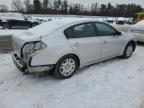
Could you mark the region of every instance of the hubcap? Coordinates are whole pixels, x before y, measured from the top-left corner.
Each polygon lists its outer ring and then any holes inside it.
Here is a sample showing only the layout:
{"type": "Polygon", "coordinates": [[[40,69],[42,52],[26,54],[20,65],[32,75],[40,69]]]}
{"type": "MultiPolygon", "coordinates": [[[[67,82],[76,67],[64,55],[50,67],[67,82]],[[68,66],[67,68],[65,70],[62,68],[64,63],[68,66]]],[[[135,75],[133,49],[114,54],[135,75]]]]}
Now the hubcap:
{"type": "Polygon", "coordinates": [[[61,74],[64,76],[68,76],[72,74],[74,72],[75,68],[75,61],[72,59],[66,59],[61,63],[60,70],[61,74]]]}
{"type": "Polygon", "coordinates": [[[131,56],[131,55],[133,51],[133,46],[131,45],[129,45],[127,49],[126,54],[128,57],[131,56]]]}

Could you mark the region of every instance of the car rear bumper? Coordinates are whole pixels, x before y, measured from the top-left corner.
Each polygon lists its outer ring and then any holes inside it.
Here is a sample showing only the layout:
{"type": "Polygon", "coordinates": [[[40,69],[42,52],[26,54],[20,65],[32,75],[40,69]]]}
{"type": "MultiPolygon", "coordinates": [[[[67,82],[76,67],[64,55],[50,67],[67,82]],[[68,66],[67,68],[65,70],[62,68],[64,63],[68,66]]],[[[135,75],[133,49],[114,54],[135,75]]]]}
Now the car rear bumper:
{"type": "Polygon", "coordinates": [[[10,55],[12,55],[12,59],[17,68],[23,73],[32,73],[43,72],[48,71],[52,69],[54,65],[50,65],[40,66],[29,66],[30,63],[26,63],[20,58],[15,54],[13,53],[10,55]]]}
{"type": "Polygon", "coordinates": [[[21,60],[20,59],[17,55],[12,53],[12,59],[17,68],[22,72],[26,72],[26,70],[27,68],[25,63],[21,60]]]}

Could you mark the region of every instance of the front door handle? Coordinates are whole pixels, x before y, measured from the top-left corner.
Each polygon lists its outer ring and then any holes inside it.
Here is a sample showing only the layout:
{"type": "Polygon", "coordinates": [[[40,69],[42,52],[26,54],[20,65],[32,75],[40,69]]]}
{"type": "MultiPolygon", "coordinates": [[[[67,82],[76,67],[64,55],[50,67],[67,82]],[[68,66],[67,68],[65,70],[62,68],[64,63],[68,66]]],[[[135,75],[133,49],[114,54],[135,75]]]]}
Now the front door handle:
{"type": "Polygon", "coordinates": [[[104,44],[107,44],[108,42],[109,41],[104,41],[104,44]]]}
{"type": "Polygon", "coordinates": [[[80,43],[76,42],[73,46],[78,47],[80,46],[80,43]]]}

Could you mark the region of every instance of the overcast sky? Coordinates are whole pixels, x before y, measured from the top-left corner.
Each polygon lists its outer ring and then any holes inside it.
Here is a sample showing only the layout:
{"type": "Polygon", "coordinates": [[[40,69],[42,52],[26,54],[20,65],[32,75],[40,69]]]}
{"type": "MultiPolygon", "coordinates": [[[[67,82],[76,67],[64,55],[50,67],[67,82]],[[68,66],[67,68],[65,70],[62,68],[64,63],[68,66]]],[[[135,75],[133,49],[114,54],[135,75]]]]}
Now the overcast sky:
{"type": "MultiPolygon", "coordinates": [[[[92,2],[93,3],[98,2],[99,4],[104,3],[108,3],[109,2],[113,4],[118,4],[127,3],[131,3],[140,4],[143,8],[144,6],[144,0],[68,0],[70,4],[71,3],[76,3],[76,2],[84,4],[86,6],[90,5],[88,6],[90,6],[92,2]]],[[[0,0],[0,4],[5,4],[9,6],[10,8],[11,6],[11,1],[13,0],[0,0]]],[[[20,1],[25,1],[23,0],[22,0],[20,1]]],[[[52,1],[54,0],[50,0],[52,1]]]]}

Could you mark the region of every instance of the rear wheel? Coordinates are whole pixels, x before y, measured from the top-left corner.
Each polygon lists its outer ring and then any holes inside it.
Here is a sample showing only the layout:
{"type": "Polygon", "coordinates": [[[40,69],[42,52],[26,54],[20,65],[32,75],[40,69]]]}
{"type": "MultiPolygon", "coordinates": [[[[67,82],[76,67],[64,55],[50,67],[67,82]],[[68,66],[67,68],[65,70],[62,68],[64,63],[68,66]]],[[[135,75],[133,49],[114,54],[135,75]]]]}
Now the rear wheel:
{"type": "Polygon", "coordinates": [[[9,29],[10,27],[8,23],[3,23],[2,25],[3,29],[9,29]]]}
{"type": "Polygon", "coordinates": [[[67,79],[73,76],[73,74],[77,71],[78,67],[78,61],[76,57],[72,55],[68,55],[66,56],[65,56],[59,60],[57,64],[56,65],[55,70],[55,74],[57,78],[63,79],[67,79]]]}
{"type": "Polygon", "coordinates": [[[126,59],[130,58],[134,50],[134,47],[132,42],[131,42],[129,43],[128,43],[122,56],[122,58],[126,59]]]}

